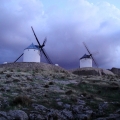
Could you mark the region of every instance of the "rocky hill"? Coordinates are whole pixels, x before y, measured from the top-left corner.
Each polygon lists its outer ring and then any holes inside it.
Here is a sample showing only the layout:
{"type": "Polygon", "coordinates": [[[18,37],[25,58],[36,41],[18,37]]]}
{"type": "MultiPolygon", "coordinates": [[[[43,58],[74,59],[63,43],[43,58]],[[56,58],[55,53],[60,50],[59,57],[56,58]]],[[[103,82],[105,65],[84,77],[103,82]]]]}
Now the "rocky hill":
{"type": "Polygon", "coordinates": [[[111,119],[118,120],[120,119],[120,80],[119,76],[116,76],[111,72],[112,75],[97,75],[99,74],[91,75],[77,75],[62,68],[58,66],[50,65],[43,63],[10,63],[12,64],[0,65],[0,120],[107,120],[111,119]]]}
{"type": "Polygon", "coordinates": [[[115,74],[119,76],[120,76],[120,68],[113,68],[109,71],[111,71],[115,74]]]}
{"type": "Polygon", "coordinates": [[[104,69],[98,68],[88,67],[84,67],[86,68],[81,68],[73,70],[71,72],[78,75],[92,75],[99,76],[104,75],[111,76],[115,76],[115,75],[112,71],[104,69]]]}

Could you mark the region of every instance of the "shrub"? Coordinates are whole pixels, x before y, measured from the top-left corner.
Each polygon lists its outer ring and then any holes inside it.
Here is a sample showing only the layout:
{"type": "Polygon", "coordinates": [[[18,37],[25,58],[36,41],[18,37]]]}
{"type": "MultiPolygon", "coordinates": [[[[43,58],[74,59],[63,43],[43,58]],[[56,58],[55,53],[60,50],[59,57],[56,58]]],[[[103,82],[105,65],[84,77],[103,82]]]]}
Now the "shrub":
{"type": "Polygon", "coordinates": [[[18,68],[17,72],[21,72],[20,68],[19,70],[18,68]]]}
{"type": "Polygon", "coordinates": [[[13,72],[15,71],[11,70],[9,71],[13,72]]]}
{"type": "Polygon", "coordinates": [[[20,104],[21,105],[28,105],[32,102],[30,98],[26,96],[18,96],[13,100],[13,104],[16,105],[20,104]]]}
{"type": "Polygon", "coordinates": [[[73,93],[73,91],[71,90],[69,90],[64,93],[67,95],[69,95],[73,93]]]}
{"type": "Polygon", "coordinates": [[[49,85],[45,84],[47,85],[44,85],[45,88],[49,88],[49,85]]]}
{"type": "Polygon", "coordinates": [[[12,76],[9,74],[7,74],[6,77],[8,77],[8,78],[12,76]]]}
{"type": "Polygon", "coordinates": [[[49,82],[49,85],[53,85],[54,84],[51,80],[51,82],[49,82]]]}

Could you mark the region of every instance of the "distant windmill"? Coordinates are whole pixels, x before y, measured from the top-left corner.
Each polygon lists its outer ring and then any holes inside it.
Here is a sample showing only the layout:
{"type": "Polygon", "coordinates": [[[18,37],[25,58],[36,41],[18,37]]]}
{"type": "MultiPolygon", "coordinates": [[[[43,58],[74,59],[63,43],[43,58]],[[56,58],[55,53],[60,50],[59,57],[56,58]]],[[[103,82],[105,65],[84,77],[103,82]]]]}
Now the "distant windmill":
{"type": "Polygon", "coordinates": [[[39,45],[34,45],[33,43],[25,49],[24,48],[24,53],[21,54],[14,62],[14,63],[18,61],[18,59],[20,59],[23,55],[23,62],[40,62],[41,53],[44,53],[42,54],[46,57],[45,58],[49,64],[53,64],[51,60],[47,54],[45,50],[45,49],[42,48],[44,47],[46,42],[46,37],[45,40],[44,39],[43,44],[41,45],[35,33],[33,28],[31,26],[34,35],[38,44],[39,45]]]}
{"type": "Polygon", "coordinates": [[[98,66],[94,58],[93,57],[93,53],[92,55],[85,43],[83,42],[84,45],[89,54],[89,55],[84,54],[84,56],[80,58],[80,68],[87,67],[92,67],[92,59],[95,64],[97,68],[98,66]]]}

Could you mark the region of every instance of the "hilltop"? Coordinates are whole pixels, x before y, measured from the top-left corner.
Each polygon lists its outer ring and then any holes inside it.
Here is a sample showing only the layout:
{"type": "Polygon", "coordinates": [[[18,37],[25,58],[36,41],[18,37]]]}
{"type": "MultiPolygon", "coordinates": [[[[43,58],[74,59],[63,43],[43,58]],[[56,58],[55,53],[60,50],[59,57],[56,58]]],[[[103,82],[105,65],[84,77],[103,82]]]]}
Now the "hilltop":
{"type": "MultiPolygon", "coordinates": [[[[120,118],[120,81],[120,77],[111,72],[106,70],[102,70],[102,72],[107,74],[82,74],[78,71],[82,70],[87,72],[90,70],[94,71],[94,67],[92,68],[77,69],[72,71],[68,71],[58,66],[41,63],[11,63],[4,65],[0,65],[0,120],[14,120],[12,119],[21,120],[79,120],[103,120],[114,119],[116,120],[120,118]],[[77,71],[78,75],[75,71],[77,71]]],[[[95,68],[96,71],[101,71],[101,69],[95,68]]]]}

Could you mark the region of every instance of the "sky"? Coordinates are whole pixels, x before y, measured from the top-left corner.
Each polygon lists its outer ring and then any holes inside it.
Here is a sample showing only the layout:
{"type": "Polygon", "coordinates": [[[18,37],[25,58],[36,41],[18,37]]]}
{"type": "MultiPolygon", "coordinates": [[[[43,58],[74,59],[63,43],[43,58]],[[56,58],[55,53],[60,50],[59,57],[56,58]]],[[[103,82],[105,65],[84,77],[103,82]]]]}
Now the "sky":
{"type": "MultiPolygon", "coordinates": [[[[109,68],[115,67],[120,68],[120,8],[120,1],[118,0],[58,0],[4,0],[0,0],[0,12],[1,10],[0,17],[0,65],[4,62],[13,62],[23,53],[24,49],[32,43],[37,44],[36,40],[30,27],[33,26],[35,32],[41,44],[47,36],[47,41],[45,47],[44,47],[47,53],[54,64],[58,64],[62,67],[68,69],[73,69],[79,67],[79,60],[85,53],[88,54],[88,53],[83,44],[84,41],[92,54],[97,63],[100,68],[111,69],[109,68]]],[[[41,62],[46,62],[42,54],[41,62]]],[[[17,62],[22,62],[22,57],[21,59],[17,62]]]]}

